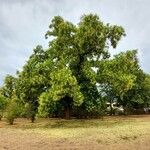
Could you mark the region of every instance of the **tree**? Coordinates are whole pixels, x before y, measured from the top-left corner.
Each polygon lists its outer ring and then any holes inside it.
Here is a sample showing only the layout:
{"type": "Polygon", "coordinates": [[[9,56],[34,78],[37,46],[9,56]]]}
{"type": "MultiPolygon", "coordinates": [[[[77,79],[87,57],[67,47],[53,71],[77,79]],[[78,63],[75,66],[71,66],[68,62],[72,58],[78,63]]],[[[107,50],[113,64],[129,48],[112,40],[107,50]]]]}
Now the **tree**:
{"type": "Polygon", "coordinates": [[[145,74],[145,77],[144,82],[143,82],[141,87],[142,87],[140,91],[140,92],[142,96],[143,102],[142,106],[144,107],[144,113],[150,113],[150,108],[149,110],[150,104],[150,75],[149,74],[145,74]]]}
{"type": "Polygon", "coordinates": [[[14,77],[10,75],[7,75],[4,80],[4,84],[1,90],[1,92],[5,97],[10,98],[11,98],[16,88],[16,83],[17,79],[14,77]]]}
{"type": "MultiPolygon", "coordinates": [[[[57,78],[53,81],[52,75],[50,81],[51,86],[46,97],[42,94],[40,101],[40,110],[49,110],[45,107],[52,104],[52,101],[58,101],[61,103],[63,100],[63,107],[67,109],[64,105],[71,106],[76,100],[75,95],[79,94],[81,99],[77,101],[79,101],[80,108],[84,108],[88,112],[92,111],[95,105],[99,105],[101,102],[96,84],[96,72],[92,69],[97,66],[97,62],[107,58],[109,58],[108,48],[111,46],[115,48],[120,40],[125,34],[124,29],[120,26],[105,24],[101,21],[97,15],[90,14],[88,15],[83,15],[78,25],[74,25],[70,22],[66,21],[60,16],[56,16],[52,21],[46,34],[46,38],[53,37],[49,44],[49,48],[47,51],[53,63],[53,66],[51,71],[57,78]],[[63,74],[64,70],[69,76],[70,84],[67,85],[67,79],[62,80],[57,74],[63,74]],[[76,91],[72,92],[74,85],[78,89],[76,94],[76,91]],[[61,87],[57,92],[57,88],[60,83],[61,87]],[[72,80],[76,81],[72,84],[72,80]],[[64,90],[60,90],[63,86],[64,90]]],[[[70,114],[65,116],[66,118],[70,118],[70,114]]]]}
{"type": "Polygon", "coordinates": [[[43,50],[42,46],[38,46],[33,50],[33,54],[30,57],[26,64],[24,65],[23,70],[23,71],[19,73],[18,77],[17,88],[17,92],[16,92],[19,98],[25,105],[27,102],[30,108],[30,112],[32,111],[31,115],[30,116],[32,122],[34,122],[38,107],[38,98],[42,92],[46,90],[46,89],[49,85],[47,84],[49,83],[48,80],[47,69],[49,73],[50,66],[49,68],[49,62],[46,61],[47,55],[45,51],[43,50]],[[46,63],[46,67],[45,65],[46,63]]]}
{"type": "MultiPolygon", "coordinates": [[[[11,75],[6,76],[0,95],[2,107],[3,109],[3,101],[5,96],[9,101],[8,110],[12,110],[8,114],[11,123],[17,117],[16,112],[18,112],[17,107],[24,105],[25,114],[34,122],[37,112],[41,116],[61,116],[67,119],[70,119],[72,115],[80,117],[89,117],[103,114],[106,108],[106,101],[110,101],[110,106],[114,101],[123,106],[126,111],[146,107],[148,107],[150,103],[150,77],[140,68],[137,56],[137,50],[131,50],[124,52],[122,52],[110,59],[109,47],[117,48],[118,43],[125,34],[124,29],[120,26],[107,24],[103,23],[97,15],[90,14],[81,16],[80,22],[76,25],[63,19],[61,16],[55,16],[52,20],[49,26],[49,29],[46,33],[45,37],[50,39],[48,48],[44,50],[39,44],[33,51],[33,53],[29,58],[29,59],[23,67],[22,71],[17,73],[17,77],[9,76],[11,75]]],[[[111,114],[113,113],[113,109],[111,106],[111,114]]]]}
{"type": "Polygon", "coordinates": [[[16,95],[14,94],[11,99],[10,101],[9,99],[9,102],[6,108],[6,118],[9,124],[12,125],[13,125],[15,119],[19,116],[20,116],[20,115],[22,111],[21,107],[19,106],[21,106],[18,99],[16,95]]]}
{"type": "Polygon", "coordinates": [[[8,101],[7,98],[0,93],[0,121],[2,119],[4,111],[5,111],[7,104],[8,101]]]}
{"type": "Polygon", "coordinates": [[[144,113],[144,108],[145,108],[149,107],[150,101],[150,85],[149,87],[150,82],[149,75],[146,74],[140,69],[133,73],[136,75],[136,79],[133,86],[122,98],[122,102],[124,102],[124,105],[127,111],[126,112],[127,114],[134,113],[139,114],[144,113]]]}
{"type": "MultiPolygon", "coordinates": [[[[144,91],[146,90],[143,89],[146,89],[145,85],[145,75],[141,69],[140,68],[137,56],[137,50],[133,50],[131,51],[121,52],[120,54],[116,55],[113,59],[107,60],[105,60],[100,63],[99,64],[99,68],[102,68],[98,70],[98,80],[102,90],[105,94],[103,95],[107,96],[108,101],[109,99],[110,105],[115,101],[116,99],[118,103],[123,106],[126,112],[135,107],[134,105],[138,105],[144,103],[144,93],[147,95],[144,91]]],[[[148,91],[148,87],[147,89],[146,91],[148,91]]]]}
{"type": "Polygon", "coordinates": [[[150,75],[149,74],[145,74],[145,79],[144,80],[143,87],[142,91],[143,95],[144,104],[147,105],[148,108],[150,105],[150,75]]]}
{"type": "Polygon", "coordinates": [[[6,109],[7,106],[10,101],[11,100],[16,89],[16,84],[17,78],[14,77],[10,75],[7,75],[4,80],[4,83],[1,89],[0,90],[0,112],[1,110],[0,114],[1,112],[0,116],[0,120],[3,116],[3,114],[6,109]]]}

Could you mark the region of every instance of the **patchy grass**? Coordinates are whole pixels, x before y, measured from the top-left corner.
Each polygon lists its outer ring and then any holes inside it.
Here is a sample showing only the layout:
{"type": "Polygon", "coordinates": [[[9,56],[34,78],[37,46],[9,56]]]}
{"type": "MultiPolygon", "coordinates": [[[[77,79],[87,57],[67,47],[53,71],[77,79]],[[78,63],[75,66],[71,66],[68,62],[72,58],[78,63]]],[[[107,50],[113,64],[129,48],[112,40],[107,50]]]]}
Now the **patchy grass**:
{"type": "MultiPolygon", "coordinates": [[[[15,137],[19,137],[22,140],[24,147],[23,149],[27,149],[26,144],[31,145],[31,147],[28,147],[29,150],[34,148],[38,150],[44,148],[39,145],[41,140],[49,147],[45,147],[45,149],[56,149],[59,147],[59,149],[72,149],[70,148],[77,149],[101,149],[99,148],[106,149],[149,149],[150,145],[150,116],[146,115],[141,116],[119,117],[105,117],[102,119],[77,120],[77,119],[68,120],[58,119],[39,119],[34,123],[30,123],[30,121],[25,119],[17,119],[14,125],[10,126],[4,120],[0,122],[0,139],[2,138],[1,136],[10,136],[7,140],[8,146],[11,142],[8,140],[12,135],[14,146],[17,142],[17,138],[15,142],[15,137]],[[27,139],[24,138],[28,135],[27,139]],[[25,141],[28,139],[30,141],[25,141]],[[51,146],[49,145],[53,145],[53,148],[51,146]],[[14,134],[14,139],[13,137],[14,134]]],[[[0,141],[0,145],[4,145],[4,144],[0,141]]]]}

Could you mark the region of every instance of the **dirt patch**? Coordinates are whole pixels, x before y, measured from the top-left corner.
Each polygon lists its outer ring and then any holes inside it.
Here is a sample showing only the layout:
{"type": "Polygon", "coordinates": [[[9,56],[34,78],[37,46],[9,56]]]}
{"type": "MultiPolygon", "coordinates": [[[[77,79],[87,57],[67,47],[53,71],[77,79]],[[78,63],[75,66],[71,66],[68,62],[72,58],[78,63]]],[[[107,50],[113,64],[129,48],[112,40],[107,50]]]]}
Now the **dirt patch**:
{"type": "Polygon", "coordinates": [[[5,120],[0,122],[0,150],[86,150],[129,150],[150,150],[150,135],[149,130],[150,116],[134,116],[130,117],[111,117],[113,118],[108,117],[104,118],[104,125],[102,120],[92,120],[84,122],[79,120],[70,121],[66,123],[66,121],[61,120],[61,126],[63,127],[53,125],[60,123],[59,120],[37,120],[33,125],[29,120],[23,119],[17,119],[13,126],[8,125],[5,120]],[[123,123],[121,124],[117,122],[112,126],[108,125],[116,121],[113,120],[119,120],[123,120],[123,123]],[[66,126],[69,122],[69,124],[66,128],[66,126]],[[113,135],[117,133],[117,135],[113,135]],[[141,134],[136,134],[139,133],[141,134]]]}
{"type": "Polygon", "coordinates": [[[134,139],[136,140],[127,141],[126,139],[123,141],[115,143],[101,143],[101,140],[87,139],[86,138],[81,140],[81,141],[73,139],[61,138],[56,139],[47,137],[47,136],[36,133],[31,133],[31,132],[14,129],[0,129],[0,150],[80,150],[84,149],[89,150],[98,150],[100,149],[107,150],[149,150],[150,148],[150,141],[149,137],[134,139]]]}

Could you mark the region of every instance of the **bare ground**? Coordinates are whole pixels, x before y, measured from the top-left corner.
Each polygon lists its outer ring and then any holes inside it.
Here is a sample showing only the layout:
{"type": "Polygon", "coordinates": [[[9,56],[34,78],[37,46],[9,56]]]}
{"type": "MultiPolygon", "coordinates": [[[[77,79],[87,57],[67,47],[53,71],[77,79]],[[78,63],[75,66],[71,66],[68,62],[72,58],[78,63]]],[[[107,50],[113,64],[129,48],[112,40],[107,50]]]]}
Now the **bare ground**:
{"type": "MultiPolygon", "coordinates": [[[[58,134],[54,135],[53,129],[48,128],[46,131],[43,128],[43,124],[45,124],[45,121],[41,121],[36,123],[33,125],[26,120],[22,119],[18,119],[15,125],[11,126],[7,125],[4,120],[0,122],[0,150],[85,150],[83,149],[90,150],[150,150],[150,139],[149,126],[146,130],[148,131],[143,130],[145,128],[139,128],[139,130],[140,134],[134,135],[132,137],[128,136],[122,136],[125,134],[120,134],[121,138],[116,138],[119,135],[115,136],[113,136],[117,139],[113,140],[111,137],[108,141],[104,142],[101,136],[96,135],[96,130],[100,130],[99,126],[91,127],[93,128],[87,127],[80,130],[85,133],[80,136],[78,134],[74,136],[59,135],[60,130],[66,130],[62,128],[57,126],[54,130],[58,131],[58,134]]],[[[150,124],[150,116],[139,116],[135,117],[124,118],[121,119],[126,121],[130,118],[130,119],[137,124],[142,122],[143,123],[139,125],[145,125],[145,122],[150,124]]],[[[75,128],[73,132],[79,132],[80,128],[75,128]]],[[[108,123],[110,121],[117,118],[107,118],[108,123]]],[[[105,139],[105,133],[99,132],[99,133],[104,134],[103,135],[105,139]]],[[[70,130],[66,132],[72,132],[72,129],[69,129],[70,130]]],[[[111,132],[110,128],[114,128],[109,126],[108,127],[111,132]]],[[[134,131],[134,125],[136,124],[132,125],[134,131]]],[[[109,136],[106,135],[107,139],[109,136]]],[[[100,127],[101,128],[103,128],[103,126],[100,127]]]]}

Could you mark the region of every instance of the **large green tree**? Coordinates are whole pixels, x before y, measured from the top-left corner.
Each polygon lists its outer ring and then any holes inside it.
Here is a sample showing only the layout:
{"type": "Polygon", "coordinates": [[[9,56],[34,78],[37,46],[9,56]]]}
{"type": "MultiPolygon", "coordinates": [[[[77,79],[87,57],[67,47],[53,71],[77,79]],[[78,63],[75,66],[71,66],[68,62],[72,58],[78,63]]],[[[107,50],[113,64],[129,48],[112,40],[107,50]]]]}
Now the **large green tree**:
{"type": "Polygon", "coordinates": [[[48,97],[40,98],[40,107],[39,111],[42,110],[47,110],[45,107],[52,103],[52,101],[56,101],[60,102],[65,101],[62,105],[66,113],[65,117],[70,118],[72,106],[84,106],[80,109],[84,109],[89,112],[96,108],[93,106],[99,105],[101,102],[100,96],[98,90],[96,86],[96,73],[93,68],[97,66],[97,61],[100,61],[104,59],[109,58],[109,54],[108,50],[111,45],[115,49],[120,40],[125,34],[124,29],[120,26],[104,24],[97,15],[90,14],[88,15],[83,15],[78,25],[75,25],[65,20],[59,16],[54,17],[52,21],[46,34],[46,38],[51,37],[52,40],[49,43],[49,48],[47,52],[49,55],[53,63],[52,76],[50,81],[52,89],[49,90],[45,93],[49,92],[51,94],[44,94],[48,97]],[[58,74],[63,75],[63,71],[66,71],[66,78],[60,79],[58,74]],[[70,107],[69,110],[66,106],[66,103],[70,107]],[[53,75],[57,78],[54,81],[53,75]],[[68,85],[67,81],[68,79],[70,83],[68,85]],[[60,84],[60,87],[56,86],[60,84]],[[60,90],[63,88],[65,90],[60,90]],[[77,90],[72,90],[75,88],[77,90]]]}
{"type": "MultiPolygon", "coordinates": [[[[33,50],[33,54],[31,55],[21,71],[17,73],[17,78],[9,75],[5,78],[3,86],[1,90],[2,100],[4,96],[10,100],[15,98],[15,104],[10,104],[11,111],[16,106],[20,106],[24,105],[30,118],[34,121],[37,112],[42,116],[61,116],[69,120],[72,114],[81,117],[97,115],[101,114],[106,107],[106,101],[113,103],[115,99],[119,104],[123,106],[125,110],[130,108],[134,109],[148,107],[150,103],[150,79],[149,75],[145,74],[141,68],[140,68],[137,56],[137,51],[133,50],[122,52],[112,58],[110,57],[109,48],[111,47],[116,48],[118,43],[125,34],[124,29],[120,26],[107,24],[103,23],[97,15],[90,14],[81,16],[80,22],[76,25],[63,19],[61,16],[55,16],[52,20],[49,26],[49,30],[46,33],[45,37],[50,39],[48,48],[44,50],[42,46],[38,46],[33,50]]],[[[15,115],[14,113],[10,113],[9,118],[15,115]]]]}

